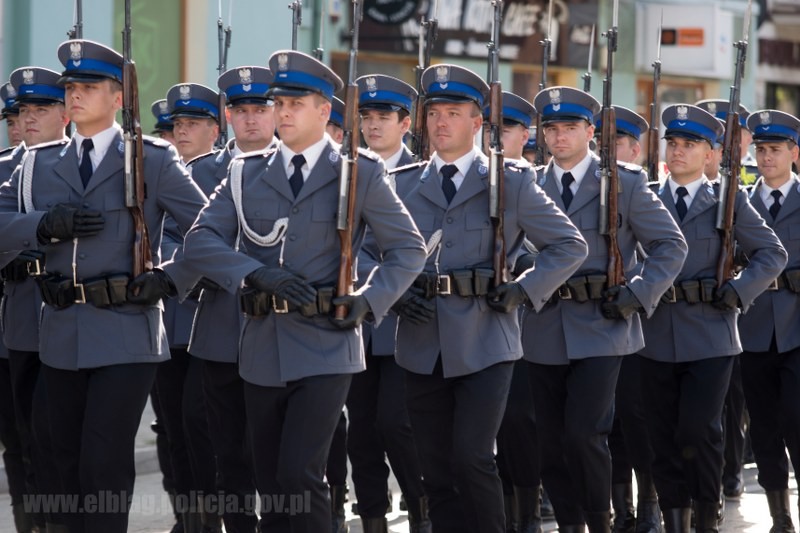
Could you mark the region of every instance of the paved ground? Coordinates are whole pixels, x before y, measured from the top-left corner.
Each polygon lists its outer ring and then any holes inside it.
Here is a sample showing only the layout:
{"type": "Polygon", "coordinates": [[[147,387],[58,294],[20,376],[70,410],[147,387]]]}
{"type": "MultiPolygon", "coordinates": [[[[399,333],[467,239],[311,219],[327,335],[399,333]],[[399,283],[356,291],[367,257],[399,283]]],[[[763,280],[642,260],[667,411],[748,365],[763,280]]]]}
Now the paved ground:
{"type": "MultiPolygon", "coordinates": [[[[137,440],[137,478],[134,499],[134,508],[131,514],[129,533],[168,533],[173,523],[169,503],[161,486],[161,478],[155,456],[154,438],[149,426],[152,415],[149,411],[145,413],[137,440]]],[[[762,533],[769,530],[771,522],[763,492],[756,482],[756,470],[748,467],[745,471],[746,491],[739,502],[728,501],[726,505],[725,518],[720,531],[724,533],[762,533]]],[[[400,499],[399,489],[393,478],[394,505],[393,512],[388,515],[389,531],[393,533],[408,533],[408,524],[405,512],[398,511],[398,503],[400,499]]],[[[3,492],[0,496],[0,533],[10,533],[14,532],[9,495],[3,492]]],[[[349,513],[351,501],[346,504],[351,533],[362,533],[358,518],[349,513]]],[[[792,490],[792,507],[795,524],[799,524],[796,505],[797,491],[792,490]]],[[[556,524],[548,521],[545,525],[545,532],[556,531],[556,524]]]]}

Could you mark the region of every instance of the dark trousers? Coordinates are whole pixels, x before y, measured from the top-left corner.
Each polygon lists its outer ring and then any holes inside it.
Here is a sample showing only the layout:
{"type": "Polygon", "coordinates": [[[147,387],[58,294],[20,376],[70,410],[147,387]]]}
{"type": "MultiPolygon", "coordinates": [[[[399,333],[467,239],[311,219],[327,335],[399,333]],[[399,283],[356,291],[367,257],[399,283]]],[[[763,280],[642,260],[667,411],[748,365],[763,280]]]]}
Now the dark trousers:
{"type": "Polygon", "coordinates": [[[327,459],[334,431],[341,415],[351,380],[351,374],[313,376],[290,382],[284,387],[266,387],[245,383],[244,387],[248,432],[250,437],[256,483],[261,501],[260,531],[267,533],[319,533],[331,530],[330,498],[324,476],[327,459]]]}
{"type": "Polygon", "coordinates": [[[788,489],[788,463],[786,455],[787,448],[795,471],[800,473],[800,347],[783,353],[778,353],[774,341],[769,352],[754,353],[744,352],[741,359],[744,390],[750,415],[750,435],[758,469],[758,483],[767,491],[788,489]]]}
{"type": "Polygon", "coordinates": [[[24,494],[28,493],[26,470],[23,458],[23,447],[17,427],[17,423],[11,385],[11,374],[9,368],[9,359],[0,358],[0,442],[4,447],[3,458],[12,505],[22,504],[24,494]]]}
{"type": "Polygon", "coordinates": [[[648,429],[642,389],[641,358],[637,353],[623,357],[617,384],[615,403],[615,419],[613,428],[608,440],[612,461],[612,484],[632,483],[631,468],[640,473],[651,473],[653,452],[648,429]]]}
{"type": "Polygon", "coordinates": [[[216,489],[216,481],[217,471],[214,451],[209,432],[207,412],[203,387],[203,360],[190,356],[183,391],[183,425],[194,484],[193,487],[202,494],[212,494],[216,489]]]}
{"type": "Polygon", "coordinates": [[[346,486],[347,478],[347,469],[348,423],[347,417],[343,411],[340,416],[335,428],[326,466],[326,479],[329,485],[334,486],[346,486]]]}
{"type": "Polygon", "coordinates": [[[505,526],[502,486],[494,459],[493,446],[504,414],[514,363],[499,363],[472,374],[449,378],[444,378],[440,357],[431,376],[407,372],[406,379],[408,410],[417,445],[423,474],[423,487],[429,499],[430,515],[436,533],[504,533],[505,526]]]}
{"type": "MultiPolygon", "coordinates": [[[[164,417],[162,410],[157,388],[154,384],[150,392],[150,399],[155,418],[151,424],[151,428],[156,436],[156,445],[159,467],[162,473],[162,486],[165,492],[169,495],[174,512],[175,510],[175,486],[170,453],[168,437],[163,423],[164,417]]],[[[175,512],[176,519],[180,519],[179,513],[175,512]]]]}
{"type": "Polygon", "coordinates": [[[227,533],[251,533],[255,530],[257,523],[254,507],[256,490],[246,425],[244,393],[244,382],[240,376],[237,364],[211,361],[202,361],[203,373],[203,384],[208,417],[209,433],[216,457],[218,471],[217,482],[218,493],[225,498],[235,498],[237,510],[226,505],[223,514],[223,518],[227,533]]]}
{"type": "Polygon", "coordinates": [[[611,463],[607,440],[613,424],[614,396],[622,355],[574,360],[567,365],[545,365],[529,363],[529,371],[539,432],[547,437],[541,440],[542,468],[542,481],[553,505],[557,521],[560,526],[583,524],[585,513],[605,512],[609,510],[611,486],[611,463]]]}
{"type": "Polygon", "coordinates": [[[642,371],[650,432],[655,456],[652,469],[661,509],[685,508],[691,506],[691,500],[707,503],[718,502],[720,493],[723,450],[722,410],[729,383],[734,357],[728,356],[683,363],[667,363],[642,358],[642,371]]]}
{"type": "Polygon", "coordinates": [[[740,357],[735,357],[730,382],[724,405],[723,427],[724,433],[724,465],[722,475],[723,484],[730,484],[741,480],[745,440],[746,421],[745,404],[740,357]]]}
{"type": "Polygon", "coordinates": [[[538,488],[541,482],[540,467],[540,454],[533,400],[526,361],[515,361],[507,403],[501,425],[496,439],[497,451],[496,460],[500,476],[503,482],[504,493],[511,494],[514,486],[530,488],[538,488]]]}
{"type": "Polygon", "coordinates": [[[118,365],[74,371],[57,369],[42,364],[42,372],[48,397],[47,405],[51,427],[54,460],[64,492],[70,497],[79,497],[84,508],[78,512],[70,512],[63,517],[71,533],[92,533],[96,532],[123,533],[127,531],[129,507],[133,492],[135,475],[134,451],[136,434],[156,372],[156,363],[118,365]]]}
{"type": "Polygon", "coordinates": [[[399,367],[392,356],[373,356],[368,351],[366,359],[366,370],[353,376],[347,403],[350,422],[348,434],[348,452],[351,460],[353,481],[358,502],[359,515],[366,518],[383,517],[389,504],[388,495],[388,483],[389,469],[384,460],[387,456],[405,498],[409,501],[417,500],[423,496],[421,469],[405,400],[406,394],[405,371],[399,367]]]}

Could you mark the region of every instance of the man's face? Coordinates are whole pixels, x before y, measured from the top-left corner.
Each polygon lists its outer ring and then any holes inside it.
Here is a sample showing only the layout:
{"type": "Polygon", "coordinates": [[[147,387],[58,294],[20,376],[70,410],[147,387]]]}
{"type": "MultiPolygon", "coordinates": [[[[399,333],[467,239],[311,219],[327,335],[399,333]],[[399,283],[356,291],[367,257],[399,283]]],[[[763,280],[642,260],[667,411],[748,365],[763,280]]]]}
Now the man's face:
{"type": "Polygon", "coordinates": [[[113,123],[117,110],[121,108],[122,102],[122,93],[109,79],[95,82],[70,82],[65,85],[65,101],[68,118],[77,126],[79,132],[84,131],[93,134],[108,128],[113,123]]]}
{"type": "Polygon", "coordinates": [[[449,163],[462,156],[472,149],[474,135],[481,129],[482,118],[474,103],[469,102],[465,103],[433,103],[428,105],[426,123],[431,144],[439,156],[449,163]]]}
{"type": "Polygon", "coordinates": [[[741,134],[740,139],[741,145],[740,147],[742,156],[746,155],[749,147],[752,142],[753,137],[751,132],[743,127],[740,129],[741,134]]]}
{"type": "Polygon", "coordinates": [[[46,105],[21,103],[19,116],[23,131],[23,138],[27,146],[32,146],[36,144],[58,140],[64,136],[64,129],[68,121],[64,104],[59,103],[46,105]]]}
{"type": "Polygon", "coordinates": [[[174,132],[170,130],[163,130],[165,131],[160,131],[158,134],[159,138],[168,142],[174,146],[176,145],[176,140],[174,134],[174,132]]]}
{"type": "Polygon", "coordinates": [[[6,120],[7,135],[10,146],[15,146],[21,143],[23,139],[21,123],[17,115],[7,115],[6,120]]]}
{"type": "Polygon", "coordinates": [[[639,141],[627,135],[620,135],[618,134],[616,138],[616,152],[617,160],[629,163],[636,163],[640,155],[641,149],[639,141]]]}
{"type": "Polygon", "coordinates": [[[548,123],[544,127],[544,135],[547,148],[559,165],[565,168],[570,168],[581,161],[587,155],[589,143],[594,133],[594,126],[589,124],[585,121],[572,121],[548,123]]]}
{"type": "Polygon", "coordinates": [[[175,137],[177,150],[184,161],[188,162],[198,156],[206,153],[212,150],[215,142],[219,134],[219,128],[214,119],[183,116],[181,117],[176,117],[173,122],[173,133],[175,137]]]}
{"type": "Polygon", "coordinates": [[[273,139],[275,128],[275,124],[272,105],[250,104],[237,104],[229,109],[229,121],[235,134],[236,144],[244,151],[251,151],[265,148],[273,139]]]}
{"type": "Polygon", "coordinates": [[[707,142],[679,137],[672,137],[667,139],[666,145],[665,160],[670,173],[673,178],[676,182],[682,181],[686,183],[693,181],[699,177],[703,172],[706,164],[710,160],[712,152],[711,146],[707,142]]]}
{"type": "Polygon", "coordinates": [[[722,158],[723,148],[722,146],[717,146],[711,151],[711,155],[708,162],[704,165],[704,175],[710,180],[715,180],[719,171],[722,158]]]}
{"type": "Polygon", "coordinates": [[[322,137],[330,115],[331,103],[316,95],[312,94],[303,96],[275,96],[275,121],[280,139],[292,150],[298,152],[319,141],[322,137]]]}
{"type": "Polygon", "coordinates": [[[380,154],[391,154],[399,150],[403,137],[410,127],[411,119],[407,116],[400,120],[398,111],[387,111],[372,109],[361,111],[361,132],[368,147],[373,151],[380,154]]]}
{"type": "Polygon", "coordinates": [[[505,156],[512,159],[522,159],[522,151],[529,138],[529,129],[520,124],[514,124],[512,125],[504,125],[502,129],[502,142],[505,156]]]}
{"type": "Polygon", "coordinates": [[[767,182],[778,182],[779,185],[791,176],[791,168],[792,162],[796,161],[798,156],[798,146],[787,142],[770,142],[768,143],[757,143],[755,153],[759,172],[767,182]]]}

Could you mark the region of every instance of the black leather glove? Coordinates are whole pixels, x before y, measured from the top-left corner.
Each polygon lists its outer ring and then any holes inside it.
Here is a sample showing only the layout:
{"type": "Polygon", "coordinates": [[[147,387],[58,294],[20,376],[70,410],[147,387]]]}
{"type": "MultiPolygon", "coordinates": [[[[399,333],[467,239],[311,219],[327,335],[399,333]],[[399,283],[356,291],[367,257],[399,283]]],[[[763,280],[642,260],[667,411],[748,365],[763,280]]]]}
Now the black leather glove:
{"type": "Polygon", "coordinates": [[[414,324],[419,325],[426,324],[435,317],[436,309],[436,305],[433,300],[429,300],[424,297],[424,290],[417,287],[410,287],[391,308],[402,318],[414,324]]]}
{"type": "Polygon", "coordinates": [[[513,273],[515,276],[519,276],[523,272],[529,269],[534,266],[537,254],[529,253],[523,253],[518,256],[515,263],[513,273]]]}
{"type": "Polygon", "coordinates": [[[520,304],[524,303],[527,299],[527,294],[519,283],[515,281],[510,281],[490,290],[487,295],[487,300],[488,304],[493,310],[504,313],[509,313],[516,310],[520,304]]]}
{"type": "Polygon", "coordinates": [[[725,283],[722,287],[716,290],[714,298],[711,305],[717,309],[727,311],[735,309],[739,307],[740,303],[738,294],[730,283],[725,283]]]}
{"type": "Polygon", "coordinates": [[[206,277],[202,277],[194,286],[189,292],[186,298],[190,300],[197,301],[200,297],[202,290],[211,291],[216,291],[222,288],[215,282],[206,277]]]}
{"type": "Polygon", "coordinates": [[[174,297],[177,293],[177,289],[167,274],[163,270],[155,269],[141,274],[128,283],[127,292],[127,298],[130,303],[142,305],[156,305],[163,297],[174,297]]]}
{"type": "Polygon", "coordinates": [[[371,312],[371,309],[365,296],[361,295],[345,295],[332,299],[331,303],[335,306],[344,306],[348,308],[348,314],[342,319],[337,319],[333,316],[329,317],[331,322],[339,329],[343,330],[356,328],[361,325],[371,312]]]}
{"type": "Polygon", "coordinates": [[[52,239],[67,240],[77,237],[85,237],[95,235],[103,229],[104,223],[102,215],[99,211],[79,208],[62,204],[58,204],[49,209],[40,221],[37,230],[37,236],[41,242],[46,243],[52,239]]]}
{"type": "Polygon", "coordinates": [[[603,316],[607,319],[627,319],[636,312],[641,311],[643,307],[629,287],[623,286],[615,286],[607,289],[603,293],[606,300],[602,303],[601,307],[603,316]]]}
{"type": "Polygon", "coordinates": [[[304,280],[287,270],[281,268],[267,267],[261,267],[247,275],[246,280],[249,285],[259,290],[284,299],[290,304],[299,307],[315,303],[317,296],[316,290],[304,280]]]}

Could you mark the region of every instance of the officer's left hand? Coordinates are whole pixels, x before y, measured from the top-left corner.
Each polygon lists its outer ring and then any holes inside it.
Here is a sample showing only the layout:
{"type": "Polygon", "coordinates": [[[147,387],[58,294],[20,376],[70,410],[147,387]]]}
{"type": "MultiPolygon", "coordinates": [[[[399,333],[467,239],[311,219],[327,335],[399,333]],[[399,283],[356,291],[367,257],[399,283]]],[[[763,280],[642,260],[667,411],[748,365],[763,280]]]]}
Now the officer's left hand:
{"type": "Polygon", "coordinates": [[[141,274],[129,282],[127,289],[127,298],[129,303],[151,306],[157,304],[163,297],[174,297],[177,293],[177,289],[167,274],[163,270],[155,269],[141,274]]]}
{"type": "Polygon", "coordinates": [[[331,303],[335,306],[344,306],[348,308],[348,313],[346,317],[342,319],[337,319],[331,315],[330,320],[338,329],[343,330],[357,328],[366,319],[371,312],[371,309],[365,296],[361,295],[345,295],[333,299],[331,303]]]}
{"type": "Polygon", "coordinates": [[[496,311],[505,313],[509,313],[516,310],[518,306],[527,300],[527,295],[522,287],[518,282],[510,281],[499,286],[489,291],[487,295],[487,302],[490,307],[496,311]]]}
{"type": "Polygon", "coordinates": [[[636,312],[641,311],[643,307],[629,287],[623,286],[613,286],[604,291],[605,300],[601,306],[603,316],[607,319],[627,319],[636,312]]]}
{"type": "Polygon", "coordinates": [[[728,311],[738,308],[740,303],[738,294],[730,283],[726,283],[720,288],[716,290],[714,298],[711,303],[712,306],[719,310],[728,311]]]}

